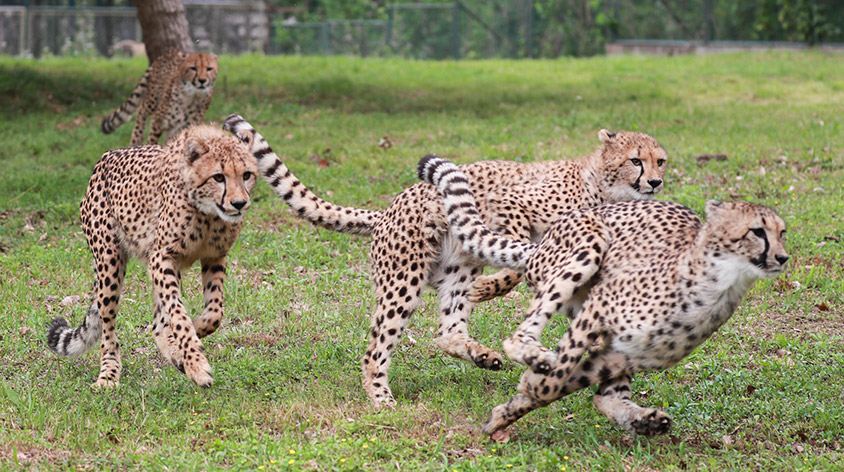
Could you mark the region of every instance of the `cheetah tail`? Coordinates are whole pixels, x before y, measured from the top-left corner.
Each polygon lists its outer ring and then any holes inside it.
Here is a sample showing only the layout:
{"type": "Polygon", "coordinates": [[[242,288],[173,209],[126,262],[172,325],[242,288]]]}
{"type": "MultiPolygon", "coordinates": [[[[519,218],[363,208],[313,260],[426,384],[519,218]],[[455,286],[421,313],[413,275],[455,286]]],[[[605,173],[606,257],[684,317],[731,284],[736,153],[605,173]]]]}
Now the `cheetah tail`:
{"type": "Polygon", "coordinates": [[[85,318],[80,326],[74,329],[70,327],[65,319],[59,317],[52,320],[47,333],[47,342],[50,349],[56,353],[63,356],[70,356],[82,354],[95,345],[99,339],[101,335],[102,326],[97,303],[95,301],[90,307],[85,318]]]}
{"type": "Polygon", "coordinates": [[[105,134],[109,134],[113,132],[124,123],[129,120],[138,107],[147,89],[148,80],[150,75],[149,68],[126,101],[116,110],[104,118],[101,123],[101,131],[105,134]]]}
{"type": "Polygon", "coordinates": [[[427,155],[419,161],[417,172],[420,179],[435,186],[442,196],[444,205],[452,235],[462,242],[464,250],[494,266],[516,269],[524,269],[530,257],[536,250],[536,245],[515,240],[489,229],[480,217],[476,202],[470,188],[468,178],[455,164],[432,155],[427,155]]]}
{"type": "Polygon", "coordinates": [[[285,202],[300,216],[316,225],[341,232],[365,235],[369,235],[382,216],[382,212],[338,206],[324,200],[302,184],[273,151],[265,139],[247,122],[239,115],[233,114],[224,121],[223,128],[235,135],[249,145],[251,140],[251,151],[257,160],[259,169],[264,179],[285,202]]]}

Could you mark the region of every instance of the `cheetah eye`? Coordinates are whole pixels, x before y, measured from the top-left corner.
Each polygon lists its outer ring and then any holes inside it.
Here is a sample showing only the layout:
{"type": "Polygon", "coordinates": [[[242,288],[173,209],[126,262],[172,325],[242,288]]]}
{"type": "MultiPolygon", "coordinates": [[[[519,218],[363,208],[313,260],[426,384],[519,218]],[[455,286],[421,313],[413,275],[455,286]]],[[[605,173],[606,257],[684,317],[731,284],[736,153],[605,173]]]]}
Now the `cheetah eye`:
{"type": "Polygon", "coordinates": [[[246,181],[250,180],[253,176],[254,175],[250,172],[248,171],[243,173],[243,180],[246,181]]]}
{"type": "Polygon", "coordinates": [[[197,67],[195,66],[191,66],[190,65],[189,70],[193,71],[197,71],[197,67]]]}
{"type": "Polygon", "coordinates": [[[780,238],[783,239],[785,239],[786,235],[786,230],[782,230],[780,234],[780,238]]]}
{"type": "Polygon", "coordinates": [[[658,166],[660,167],[664,165],[666,161],[664,160],[666,159],[658,159],[657,162],[658,166]]]}
{"type": "Polygon", "coordinates": [[[764,228],[751,228],[751,232],[758,237],[762,239],[766,239],[766,234],[764,228]]]}
{"type": "Polygon", "coordinates": [[[641,160],[637,158],[634,158],[629,161],[635,166],[640,166],[642,165],[642,161],[641,160]]]}
{"type": "Polygon", "coordinates": [[[213,179],[218,182],[221,183],[225,182],[225,176],[222,174],[218,174],[220,173],[213,175],[213,179]]]}
{"type": "Polygon", "coordinates": [[[209,71],[209,72],[215,70],[211,67],[207,67],[206,70],[209,71]]]}

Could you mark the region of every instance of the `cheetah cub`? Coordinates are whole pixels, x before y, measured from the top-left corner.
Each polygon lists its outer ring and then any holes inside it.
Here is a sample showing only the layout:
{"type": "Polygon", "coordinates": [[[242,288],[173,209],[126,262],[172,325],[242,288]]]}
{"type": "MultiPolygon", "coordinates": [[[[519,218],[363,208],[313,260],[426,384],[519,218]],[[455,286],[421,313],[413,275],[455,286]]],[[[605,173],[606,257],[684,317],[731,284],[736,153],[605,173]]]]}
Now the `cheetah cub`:
{"type": "Polygon", "coordinates": [[[131,145],[142,145],[147,117],[153,117],[148,142],[156,145],[165,131],[170,138],[188,126],[201,123],[210,104],[218,68],[216,55],[206,53],[190,53],[177,50],[169,50],[153,62],[127,100],[119,108],[103,119],[101,129],[103,133],[108,134],[113,132],[124,123],[137,111],[137,116],[131,139],[131,145]]]}
{"type": "MultiPolygon", "coordinates": [[[[471,361],[479,367],[496,370],[502,367],[501,355],[469,336],[468,321],[475,302],[504,294],[520,282],[520,271],[506,270],[486,277],[481,275],[485,262],[464,251],[449,234],[440,196],[432,186],[419,183],[405,190],[382,212],[343,207],[322,200],[296,178],[249,123],[232,114],[223,125],[233,132],[253,135],[252,148],[263,177],[283,200],[302,217],[316,224],[340,231],[372,235],[370,255],[371,269],[378,304],[373,314],[368,346],[362,361],[364,389],[376,408],[393,406],[395,401],[387,380],[391,357],[412,314],[422,304],[421,293],[426,286],[435,287],[439,296],[440,323],[437,333],[437,345],[449,355],[471,361]]],[[[599,134],[601,145],[592,155],[579,159],[524,164],[506,161],[485,161],[464,166],[464,171],[472,177],[472,189],[480,198],[480,215],[493,227],[520,241],[538,239],[559,215],[566,211],[622,200],[649,199],[662,189],[667,153],[654,138],[640,133],[625,132],[613,133],[603,130],[599,134]]]]}
{"type": "Polygon", "coordinates": [[[627,430],[646,435],[667,432],[671,420],[663,411],[641,407],[630,401],[630,376],[639,371],[672,367],[715,332],[731,316],[742,297],[756,279],[779,275],[788,259],[784,246],[785,223],[772,209],[744,202],[729,203],[707,202],[705,224],[689,209],[674,203],[659,201],[624,202],[568,212],[556,221],[538,244],[526,243],[492,231],[480,218],[468,175],[449,162],[429,155],[419,162],[419,178],[436,186],[443,198],[451,232],[466,251],[494,266],[524,269],[535,296],[527,317],[504,347],[508,356],[531,367],[522,377],[516,397],[494,409],[483,430],[495,438],[504,434],[503,429],[529,412],[577,390],[597,383],[601,386],[593,402],[600,411],[627,430]],[[540,334],[549,319],[557,312],[569,313],[571,324],[554,351],[539,345],[540,334]]]}
{"type": "Polygon", "coordinates": [[[165,146],[152,145],[113,150],[104,154],[96,165],[81,207],[82,226],[94,257],[96,278],[94,300],[80,327],[73,329],[61,318],[54,319],[48,331],[48,346],[57,353],[64,356],[83,353],[101,339],[101,367],[95,386],[104,387],[117,386],[121,370],[121,359],[114,326],[128,258],[132,255],[146,264],[153,283],[154,317],[152,328],[159,351],[199,386],[209,386],[212,382],[211,371],[199,338],[212,334],[218,327],[223,315],[222,293],[227,253],[240,232],[244,211],[248,208],[257,170],[254,159],[240,140],[221,130],[205,125],[187,128],[165,146]],[[180,299],[180,273],[199,259],[204,292],[204,313],[192,321],[180,299]]]}

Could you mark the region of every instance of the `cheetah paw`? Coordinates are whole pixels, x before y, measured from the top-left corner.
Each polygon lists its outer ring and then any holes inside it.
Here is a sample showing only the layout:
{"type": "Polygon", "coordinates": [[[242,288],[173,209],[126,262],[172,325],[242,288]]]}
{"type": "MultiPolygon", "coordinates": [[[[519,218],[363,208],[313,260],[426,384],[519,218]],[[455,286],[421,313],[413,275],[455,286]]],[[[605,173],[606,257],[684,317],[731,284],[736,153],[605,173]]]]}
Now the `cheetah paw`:
{"type": "Polygon", "coordinates": [[[546,374],[552,370],[557,364],[557,356],[555,352],[541,346],[527,345],[524,343],[511,338],[504,341],[504,350],[508,357],[512,360],[527,366],[534,372],[541,374],[546,374]]]}
{"type": "Polygon", "coordinates": [[[467,293],[467,299],[473,303],[478,303],[490,300],[496,298],[497,293],[496,288],[492,280],[485,276],[482,276],[477,279],[470,288],[467,293]]]}
{"type": "Polygon", "coordinates": [[[114,380],[102,378],[98,378],[95,383],[91,384],[91,388],[96,390],[105,389],[110,389],[115,388],[119,386],[119,380],[114,380]]]}
{"type": "Polygon", "coordinates": [[[477,367],[490,370],[497,371],[502,369],[503,365],[502,358],[497,352],[491,351],[477,356],[473,357],[473,361],[477,367]]]}
{"type": "Polygon", "coordinates": [[[201,387],[210,387],[213,382],[213,379],[211,375],[211,367],[206,358],[202,355],[198,355],[195,359],[187,360],[182,364],[184,373],[197,385],[201,387]]]}
{"type": "Polygon", "coordinates": [[[373,400],[373,406],[375,410],[394,409],[396,405],[396,402],[392,395],[393,394],[388,394],[384,396],[376,396],[373,400]]]}
{"type": "Polygon", "coordinates": [[[664,434],[668,432],[671,426],[672,421],[669,415],[662,411],[657,409],[646,410],[639,418],[631,422],[629,429],[636,434],[641,435],[650,436],[664,434]]]}

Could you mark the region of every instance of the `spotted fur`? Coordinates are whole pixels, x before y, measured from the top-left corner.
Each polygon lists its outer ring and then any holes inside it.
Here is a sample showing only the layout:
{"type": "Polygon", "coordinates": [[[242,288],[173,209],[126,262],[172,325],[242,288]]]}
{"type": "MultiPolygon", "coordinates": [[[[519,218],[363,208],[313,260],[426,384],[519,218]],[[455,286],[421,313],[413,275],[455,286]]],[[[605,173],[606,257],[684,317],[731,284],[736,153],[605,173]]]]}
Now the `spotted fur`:
{"type": "MultiPolygon", "coordinates": [[[[441,199],[433,187],[419,183],[405,190],[382,212],[369,212],[333,206],[316,197],[296,180],[249,124],[234,116],[230,127],[234,132],[254,136],[252,152],[259,160],[264,176],[291,207],[310,221],[336,229],[372,233],[371,269],[377,300],[367,349],[362,362],[364,388],[376,407],[391,406],[395,403],[388,381],[388,371],[392,354],[412,314],[421,303],[420,295],[424,287],[431,286],[438,291],[440,320],[436,344],[449,355],[468,360],[483,368],[498,369],[502,366],[500,354],[471,338],[468,331],[468,320],[474,304],[473,283],[481,283],[480,295],[488,296],[503,295],[520,281],[519,271],[509,270],[481,278],[484,262],[464,251],[457,240],[450,237],[441,199]]],[[[611,133],[603,130],[598,134],[602,144],[595,153],[579,160],[525,164],[503,161],[486,161],[464,166],[464,170],[472,178],[472,191],[481,196],[479,215],[493,227],[520,241],[528,241],[540,237],[560,213],[577,208],[593,206],[615,200],[648,199],[662,188],[666,153],[652,137],[637,133],[611,133]]]]}
{"type": "Polygon", "coordinates": [[[783,242],[785,223],[772,209],[748,203],[707,203],[705,224],[689,209],[674,203],[658,201],[628,201],[568,212],[552,224],[538,245],[526,244],[490,229],[480,217],[471,186],[471,177],[450,162],[429,155],[419,163],[419,178],[436,186],[443,198],[452,235],[471,253],[489,263],[507,267],[526,268],[526,277],[534,292],[534,300],[523,323],[504,345],[509,358],[529,366],[520,382],[518,395],[495,408],[483,431],[495,436],[525,414],[572,392],[597,383],[601,386],[593,402],[602,412],[624,428],[640,434],[666,433],[671,419],[662,411],[638,406],[630,400],[630,376],[639,371],[668,368],[681,360],[725,323],[755,279],[779,275],[788,259],[783,242]],[[559,311],[570,315],[570,326],[554,351],[540,345],[540,334],[550,318],[559,311]]]}
{"type": "Polygon", "coordinates": [[[102,132],[106,134],[112,133],[129,119],[137,110],[137,117],[131,140],[132,145],[142,145],[146,120],[152,116],[151,128],[147,143],[156,145],[164,132],[170,137],[174,136],[187,126],[201,123],[210,104],[218,68],[216,55],[206,53],[191,53],[174,50],[169,50],[156,59],[146,72],[127,100],[119,108],[103,119],[101,126],[102,132]]]}
{"type": "Polygon", "coordinates": [[[152,330],[160,352],[198,385],[207,386],[212,383],[211,370],[199,339],[212,333],[219,327],[223,314],[223,284],[225,277],[227,252],[239,234],[243,215],[250,203],[250,193],[256,181],[257,167],[246,146],[226,132],[206,125],[197,125],[184,130],[164,147],[153,145],[113,150],[104,154],[96,165],[81,207],[82,226],[94,257],[96,279],[93,301],[82,324],[73,330],[63,318],[54,319],[47,332],[48,347],[60,355],[79,355],[101,340],[101,368],[95,385],[103,387],[118,385],[122,362],[114,325],[128,257],[136,257],[147,265],[153,282],[154,316],[152,330]],[[189,318],[180,296],[181,272],[197,260],[201,262],[205,307],[202,315],[193,320],[189,318]]]}

